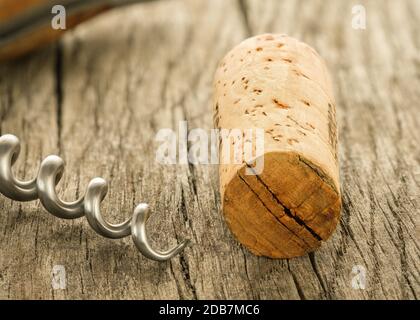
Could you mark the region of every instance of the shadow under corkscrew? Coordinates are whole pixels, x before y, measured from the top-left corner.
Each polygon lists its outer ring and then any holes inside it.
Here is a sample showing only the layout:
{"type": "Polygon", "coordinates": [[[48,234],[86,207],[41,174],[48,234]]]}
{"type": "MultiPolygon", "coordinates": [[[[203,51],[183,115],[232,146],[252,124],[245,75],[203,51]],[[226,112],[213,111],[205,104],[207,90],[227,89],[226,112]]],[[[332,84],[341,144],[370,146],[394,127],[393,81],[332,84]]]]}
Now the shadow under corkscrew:
{"type": "Polygon", "coordinates": [[[46,157],[42,162],[36,177],[28,181],[21,181],[15,178],[12,172],[12,167],[20,154],[20,142],[16,136],[9,134],[0,136],[0,193],[13,200],[20,201],[30,201],[39,199],[46,210],[57,217],[65,219],[74,219],[86,216],[88,223],[98,234],[111,239],[118,239],[131,235],[134,243],[140,252],[148,258],[158,261],[165,261],[173,257],[184,249],[188,244],[190,240],[185,240],[173,248],[166,251],[159,251],[152,248],[148,239],[146,227],[146,223],[150,215],[150,210],[148,204],[142,203],[135,208],[133,216],[120,224],[110,224],[103,219],[100,209],[100,204],[105,197],[108,189],[107,182],[101,178],[93,178],[88,185],[85,195],[73,202],[65,202],[58,198],[55,188],[62,176],[64,169],[64,162],[60,157],[53,155],[46,157]]]}

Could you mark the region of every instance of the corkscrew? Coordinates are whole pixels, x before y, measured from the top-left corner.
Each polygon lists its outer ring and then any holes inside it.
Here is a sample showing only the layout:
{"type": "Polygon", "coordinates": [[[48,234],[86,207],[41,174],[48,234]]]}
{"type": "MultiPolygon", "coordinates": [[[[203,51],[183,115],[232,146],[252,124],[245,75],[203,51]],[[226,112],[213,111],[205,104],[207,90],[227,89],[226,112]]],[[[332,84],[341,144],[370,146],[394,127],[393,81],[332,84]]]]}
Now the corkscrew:
{"type": "Polygon", "coordinates": [[[95,178],[91,180],[84,195],[73,202],[65,202],[58,198],[56,191],[56,186],[64,173],[64,160],[58,156],[50,155],[43,160],[36,177],[27,181],[18,180],[12,173],[12,168],[20,153],[20,141],[16,136],[9,134],[0,136],[0,193],[13,200],[20,201],[30,201],[38,199],[47,211],[57,217],[65,219],[75,219],[85,216],[90,226],[99,234],[104,237],[115,239],[131,236],[136,247],[145,257],[158,261],[164,261],[170,259],[183,250],[188,244],[190,240],[185,240],[167,251],[159,251],[152,248],[148,239],[146,227],[146,223],[150,216],[150,209],[147,203],[140,203],[135,209],[132,217],[119,224],[111,224],[104,220],[101,213],[100,205],[107,193],[108,188],[106,180],[99,178],[95,178]]]}
{"type": "Polygon", "coordinates": [[[20,56],[39,48],[60,38],[66,30],[56,30],[51,27],[52,13],[52,8],[56,5],[61,5],[65,10],[67,19],[66,28],[71,29],[84,22],[98,15],[113,9],[132,4],[149,2],[154,0],[62,0],[58,1],[52,0],[0,0],[0,61],[12,59],[20,56]]]}

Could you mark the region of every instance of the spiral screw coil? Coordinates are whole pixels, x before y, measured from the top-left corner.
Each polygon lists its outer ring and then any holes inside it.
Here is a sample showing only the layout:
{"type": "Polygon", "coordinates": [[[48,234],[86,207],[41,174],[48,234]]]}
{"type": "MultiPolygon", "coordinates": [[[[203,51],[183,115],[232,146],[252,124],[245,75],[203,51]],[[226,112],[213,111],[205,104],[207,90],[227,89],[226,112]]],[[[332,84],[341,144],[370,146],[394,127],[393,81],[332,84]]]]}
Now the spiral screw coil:
{"type": "Polygon", "coordinates": [[[20,153],[20,141],[16,136],[9,134],[0,136],[0,193],[13,200],[20,201],[30,201],[39,199],[46,210],[57,217],[65,219],[74,219],[85,216],[89,224],[98,234],[111,239],[118,239],[131,235],[134,243],[139,251],[147,258],[158,261],[165,261],[173,257],[180,252],[188,245],[189,241],[185,240],[173,248],[166,251],[159,251],[152,248],[148,239],[146,227],[146,223],[150,215],[150,210],[148,204],[142,203],[135,208],[133,216],[120,224],[110,224],[103,219],[100,209],[100,204],[105,197],[108,189],[107,182],[101,178],[93,178],[88,185],[85,195],[73,202],[65,202],[58,198],[56,191],[56,187],[62,176],[65,165],[63,159],[54,155],[47,156],[42,162],[36,177],[28,181],[21,181],[15,178],[12,172],[12,168],[20,153]]]}

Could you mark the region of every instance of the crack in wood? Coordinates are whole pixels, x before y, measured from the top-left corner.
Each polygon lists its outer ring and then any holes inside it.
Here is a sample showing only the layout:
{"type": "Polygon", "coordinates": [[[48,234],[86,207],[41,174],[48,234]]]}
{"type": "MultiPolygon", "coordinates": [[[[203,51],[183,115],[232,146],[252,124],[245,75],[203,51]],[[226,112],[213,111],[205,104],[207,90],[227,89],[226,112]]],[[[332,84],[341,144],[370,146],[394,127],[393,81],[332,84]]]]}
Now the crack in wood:
{"type": "Polygon", "coordinates": [[[62,139],[62,116],[63,94],[63,50],[61,42],[57,42],[55,52],[55,67],[54,71],[55,79],[55,87],[56,109],[56,114],[57,136],[57,143],[58,143],[57,147],[59,152],[63,151],[61,143],[62,139]]]}
{"type": "Polygon", "coordinates": [[[238,2],[239,13],[241,14],[244,28],[245,28],[247,38],[248,37],[249,37],[253,34],[252,29],[250,24],[248,11],[247,4],[245,0],[237,0],[238,2]]]}

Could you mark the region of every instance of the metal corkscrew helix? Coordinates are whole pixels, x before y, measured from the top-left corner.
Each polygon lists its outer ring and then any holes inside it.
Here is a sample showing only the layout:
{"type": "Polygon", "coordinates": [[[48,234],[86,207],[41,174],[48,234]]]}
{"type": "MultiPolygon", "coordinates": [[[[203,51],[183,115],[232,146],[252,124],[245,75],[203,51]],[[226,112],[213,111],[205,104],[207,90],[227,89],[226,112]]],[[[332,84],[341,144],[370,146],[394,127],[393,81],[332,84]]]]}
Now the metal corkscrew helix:
{"type": "Polygon", "coordinates": [[[142,203],[135,208],[133,216],[120,224],[110,224],[103,219],[100,209],[100,204],[108,192],[107,182],[101,178],[93,178],[88,185],[85,195],[73,202],[65,202],[58,198],[55,188],[62,176],[64,169],[64,162],[60,157],[53,155],[46,157],[42,162],[36,177],[28,181],[21,181],[15,178],[12,172],[12,167],[20,154],[20,142],[16,136],[9,134],[0,136],[0,192],[10,199],[18,201],[30,201],[39,199],[47,211],[57,217],[65,219],[74,219],[86,216],[88,223],[98,234],[111,239],[118,239],[131,235],[134,243],[140,252],[148,258],[158,261],[164,261],[170,259],[184,249],[188,244],[190,240],[185,240],[173,248],[166,251],[159,251],[152,248],[149,242],[145,225],[150,215],[149,205],[142,203]]]}

